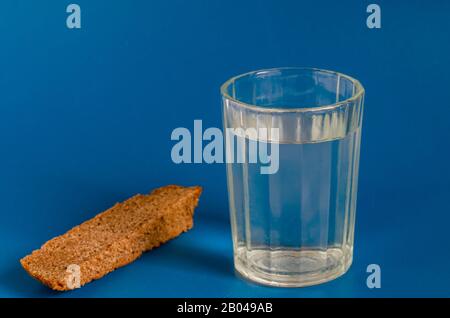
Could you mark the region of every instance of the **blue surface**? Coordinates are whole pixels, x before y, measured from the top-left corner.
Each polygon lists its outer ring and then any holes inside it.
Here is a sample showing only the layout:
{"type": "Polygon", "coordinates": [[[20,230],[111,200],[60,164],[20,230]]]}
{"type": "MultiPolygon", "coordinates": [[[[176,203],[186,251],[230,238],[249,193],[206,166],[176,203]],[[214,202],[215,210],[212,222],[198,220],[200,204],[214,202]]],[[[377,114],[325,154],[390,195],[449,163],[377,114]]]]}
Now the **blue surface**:
{"type": "Polygon", "coordinates": [[[382,7],[382,29],[370,30],[365,25],[367,1],[161,1],[76,1],[82,8],[82,30],[68,30],[65,25],[67,1],[29,1],[7,0],[0,3],[0,165],[1,169],[0,186],[0,296],[71,297],[117,296],[158,297],[219,296],[295,297],[350,296],[450,296],[450,239],[449,235],[450,211],[449,127],[450,105],[450,1],[376,1],[382,7]],[[174,165],[170,157],[172,129],[180,126],[192,128],[194,119],[202,119],[204,127],[221,126],[220,84],[233,75],[252,70],[277,66],[310,66],[340,71],[358,78],[366,88],[365,110],[361,158],[354,263],[347,275],[327,284],[300,289],[280,289],[258,286],[237,278],[233,272],[224,165],[174,165]],[[204,186],[193,230],[107,276],[78,290],[63,294],[50,291],[29,277],[21,268],[18,260],[45,241],[131,195],[170,183],[204,186]],[[382,271],[382,289],[372,291],[366,287],[366,265],[378,263],[382,271]]]}

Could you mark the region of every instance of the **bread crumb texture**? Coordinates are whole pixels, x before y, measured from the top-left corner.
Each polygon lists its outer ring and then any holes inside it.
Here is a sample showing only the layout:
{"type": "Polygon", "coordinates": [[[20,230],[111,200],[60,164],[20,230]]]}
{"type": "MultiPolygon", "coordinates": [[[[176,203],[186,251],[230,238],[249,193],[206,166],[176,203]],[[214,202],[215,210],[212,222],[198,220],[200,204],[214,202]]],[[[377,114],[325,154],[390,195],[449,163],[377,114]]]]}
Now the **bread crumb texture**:
{"type": "Polygon", "coordinates": [[[93,218],[73,228],[64,234],[48,241],[40,248],[20,260],[21,265],[30,275],[54,290],[64,291],[79,287],[137,259],[142,253],[158,246],[177,236],[193,227],[193,214],[202,190],[200,186],[186,187],[170,185],[155,190],[147,195],[139,194],[97,215],[93,218]],[[71,268],[76,268],[79,276],[74,278],[71,268]]]}

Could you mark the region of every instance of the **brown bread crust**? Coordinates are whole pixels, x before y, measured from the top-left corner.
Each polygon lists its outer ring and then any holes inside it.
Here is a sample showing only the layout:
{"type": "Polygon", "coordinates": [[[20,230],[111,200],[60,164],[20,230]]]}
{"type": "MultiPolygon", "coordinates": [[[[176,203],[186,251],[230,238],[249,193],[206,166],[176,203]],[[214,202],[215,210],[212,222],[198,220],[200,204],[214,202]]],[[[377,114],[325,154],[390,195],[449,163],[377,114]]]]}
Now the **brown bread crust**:
{"type": "Polygon", "coordinates": [[[97,215],[93,218],[73,228],[64,234],[48,241],[39,249],[19,261],[29,274],[52,289],[62,291],[72,289],[71,285],[67,282],[69,273],[67,267],[73,264],[79,266],[81,286],[137,259],[142,253],[158,246],[192,228],[193,224],[193,213],[202,191],[201,187],[185,187],[170,185],[155,190],[148,195],[137,195],[97,215]]]}

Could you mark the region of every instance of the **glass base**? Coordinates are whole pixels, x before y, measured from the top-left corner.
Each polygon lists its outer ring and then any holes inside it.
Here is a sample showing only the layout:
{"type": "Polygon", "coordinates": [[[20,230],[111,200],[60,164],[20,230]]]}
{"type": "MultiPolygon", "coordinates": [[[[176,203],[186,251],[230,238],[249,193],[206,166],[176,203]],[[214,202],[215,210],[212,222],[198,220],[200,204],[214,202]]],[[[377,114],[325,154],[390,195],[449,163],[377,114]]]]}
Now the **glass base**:
{"type": "Polygon", "coordinates": [[[273,286],[282,287],[301,287],[319,284],[332,280],[344,274],[349,268],[352,262],[352,251],[348,250],[344,252],[341,248],[331,248],[325,251],[321,250],[308,250],[304,249],[300,250],[284,249],[273,250],[259,249],[249,251],[244,248],[238,248],[235,258],[235,268],[237,272],[245,278],[257,283],[273,286]]]}

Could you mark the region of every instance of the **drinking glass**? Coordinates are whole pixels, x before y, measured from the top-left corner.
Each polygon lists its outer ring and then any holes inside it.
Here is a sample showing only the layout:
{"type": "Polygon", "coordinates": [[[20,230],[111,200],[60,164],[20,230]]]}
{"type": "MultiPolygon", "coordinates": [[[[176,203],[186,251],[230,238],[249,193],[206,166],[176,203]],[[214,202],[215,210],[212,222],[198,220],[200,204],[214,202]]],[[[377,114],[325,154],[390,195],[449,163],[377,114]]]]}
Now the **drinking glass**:
{"type": "Polygon", "coordinates": [[[361,132],[363,110],[364,88],[356,79],[337,72],[310,68],[277,68],[251,72],[231,78],[221,86],[223,105],[223,122],[226,135],[225,142],[229,204],[230,209],[235,268],[242,276],[256,282],[273,286],[296,287],[322,283],[337,278],[348,270],[352,262],[361,132]]]}

